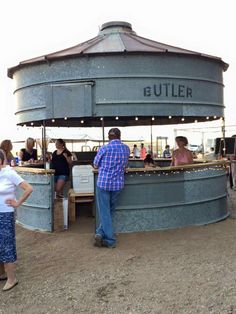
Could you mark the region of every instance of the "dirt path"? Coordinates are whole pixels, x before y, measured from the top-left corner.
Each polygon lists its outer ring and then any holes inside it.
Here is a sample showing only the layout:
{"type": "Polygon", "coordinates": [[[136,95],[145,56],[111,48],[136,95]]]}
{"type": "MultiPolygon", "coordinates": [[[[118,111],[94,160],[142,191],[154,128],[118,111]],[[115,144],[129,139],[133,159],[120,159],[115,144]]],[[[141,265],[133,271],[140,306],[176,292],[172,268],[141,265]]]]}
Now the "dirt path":
{"type": "Polygon", "coordinates": [[[19,285],[9,293],[3,293],[1,289],[4,283],[0,283],[0,313],[7,314],[21,313],[28,314],[48,313],[111,314],[159,314],[183,314],[198,313],[231,314],[236,313],[236,219],[228,219],[219,223],[201,227],[194,227],[168,231],[133,234],[124,234],[118,236],[119,246],[115,249],[101,249],[92,247],[92,226],[77,229],[76,225],[67,232],[50,234],[34,233],[17,226],[18,262],[18,269],[19,285]]]}

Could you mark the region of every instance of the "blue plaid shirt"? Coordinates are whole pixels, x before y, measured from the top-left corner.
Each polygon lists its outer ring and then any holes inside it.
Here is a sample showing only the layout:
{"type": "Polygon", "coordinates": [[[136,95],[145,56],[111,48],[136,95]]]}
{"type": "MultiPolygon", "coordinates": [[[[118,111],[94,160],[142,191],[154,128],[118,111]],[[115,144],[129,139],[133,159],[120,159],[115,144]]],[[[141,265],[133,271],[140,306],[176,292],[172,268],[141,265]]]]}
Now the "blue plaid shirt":
{"type": "Polygon", "coordinates": [[[128,146],[124,144],[119,140],[116,139],[111,141],[106,145],[100,148],[94,160],[94,166],[100,170],[98,170],[99,174],[98,175],[97,186],[102,189],[110,191],[116,191],[121,190],[124,186],[124,175],[125,169],[128,164],[130,154],[130,150],[128,146]]]}

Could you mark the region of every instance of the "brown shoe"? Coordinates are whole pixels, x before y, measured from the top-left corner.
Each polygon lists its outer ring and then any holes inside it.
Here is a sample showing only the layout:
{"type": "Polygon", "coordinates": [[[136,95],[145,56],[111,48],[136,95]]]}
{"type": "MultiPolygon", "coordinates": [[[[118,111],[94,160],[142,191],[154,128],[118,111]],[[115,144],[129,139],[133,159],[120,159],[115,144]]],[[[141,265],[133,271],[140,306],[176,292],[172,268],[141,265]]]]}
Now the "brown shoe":
{"type": "Polygon", "coordinates": [[[4,291],[8,291],[15,287],[18,283],[18,281],[16,278],[14,282],[12,283],[14,284],[9,284],[8,282],[6,283],[2,290],[4,291]]]}

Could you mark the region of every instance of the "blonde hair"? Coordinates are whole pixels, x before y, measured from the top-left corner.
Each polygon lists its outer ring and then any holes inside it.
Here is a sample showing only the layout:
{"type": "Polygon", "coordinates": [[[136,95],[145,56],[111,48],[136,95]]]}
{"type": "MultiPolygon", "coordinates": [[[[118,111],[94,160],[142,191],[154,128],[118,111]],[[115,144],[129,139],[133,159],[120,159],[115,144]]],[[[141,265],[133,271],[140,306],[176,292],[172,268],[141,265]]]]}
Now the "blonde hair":
{"type": "Polygon", "coordinates": [[[28,150],[29,142],[33,143],[32,144],[32,146],[33,148],[35,144],[35,140],[33,138],[29,137],[29,139],[28,137],[25,143],[26,150],[27,148],[28,150]]]}
{"type": "Polygon", "coordinates": [[[4,140],[1,142],[0,149],[3,150],[5,152],[5,156],[7,160],[10,160],[14,158],[11,152],[12,148],[13,148],[12,143],[10,140],[4,140]]]}
{"type": "Polygon", "coordinates": [[[0,149],[1,149],[5,151],[6,153],[11,151],[12,149],[12,142],[9,140],[4,140],[1,142],[0,149]]]}

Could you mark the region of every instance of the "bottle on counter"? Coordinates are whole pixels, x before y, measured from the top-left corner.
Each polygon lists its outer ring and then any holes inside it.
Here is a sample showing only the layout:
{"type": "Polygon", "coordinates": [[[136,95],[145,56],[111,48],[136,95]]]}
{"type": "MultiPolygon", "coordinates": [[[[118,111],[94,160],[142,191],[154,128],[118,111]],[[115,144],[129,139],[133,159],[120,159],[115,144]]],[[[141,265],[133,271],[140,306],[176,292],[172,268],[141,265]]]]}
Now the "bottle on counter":
{"type": "Polygon", "coordinates": [[[16,165],[20,164],[19,163],[19,158],[18,153],[16,153],[15,162],[16,165]]]}
{"type": "Polygon", "coordinates": [[[19,155],[18,157],[18,166],[22,166],[23,163],[19,155]]]}

